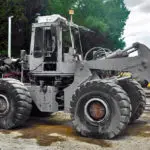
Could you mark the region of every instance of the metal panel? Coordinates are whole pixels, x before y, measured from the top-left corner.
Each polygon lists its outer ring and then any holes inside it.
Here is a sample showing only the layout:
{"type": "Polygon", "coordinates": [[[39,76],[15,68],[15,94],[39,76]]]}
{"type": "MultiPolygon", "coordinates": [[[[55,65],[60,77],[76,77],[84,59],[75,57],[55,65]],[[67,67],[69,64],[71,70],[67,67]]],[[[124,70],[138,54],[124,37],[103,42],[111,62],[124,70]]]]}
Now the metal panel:
{"type": "Polygon", "coordinates": [[[41,112],[57,112],[58,110],[58,103],[56,101],[56,97],[57,89],[55,87],[49,86],[46,87],[46,91],[43,91],[40,86],[36,86],[32,85],[33,86],[27,86],[27,87],[29,90],[34,103],[35,103],[38,108],[41,112]]]}
{"type": "Polygon", "coordinates": [[[41,65],[43,61],[43,57],[39,58],[41,59],[37,58],[34,58],[33,54],[34,50],[35,35],[35,28],[32,29],[31,42],[30,48],[29,63],[30,71],[34,70],[35,68],[37,72],[41,72],[42,70],[42,65],[41,65]]]}
{"type": "Polygon", "coordinates": [[[74,82],[68,87],[64,89],[64,96],[65,108],[65,112],[69,112],[70,104],[70,102],[72,98],[73,93],[77,90],[78,86],[90,80],[92,77],[93,76],[91,72],[88,67],[85,66],[87,65],[83,66],[80,62],[78,63],[77,64],[76,69],[74,77],[74,82]]]}
{"type": "Polygon", "coordinates": [[[135,57],[131,57],[113,58],[99,59],[95,60],[87,61],[84,62],[84,65],[86,65],[91,69],[107,70],[124,71],[131,72],[133,76],[133,77],[137,78],[144,79],[148,80],[150,82],[150,49],[145,46],[146,45],[140,44],[139,45],[137,50],[139,55],[135,57]]]}

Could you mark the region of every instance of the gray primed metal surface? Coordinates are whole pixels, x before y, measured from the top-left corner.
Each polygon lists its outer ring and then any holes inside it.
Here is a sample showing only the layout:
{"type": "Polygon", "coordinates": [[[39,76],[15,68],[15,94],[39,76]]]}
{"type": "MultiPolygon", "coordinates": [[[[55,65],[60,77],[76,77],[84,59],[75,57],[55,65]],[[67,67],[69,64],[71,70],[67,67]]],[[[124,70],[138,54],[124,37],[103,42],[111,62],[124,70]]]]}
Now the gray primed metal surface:
{"type": "Polygon", "coordinates": [[[144,45],[142,44],[138,44],[139,46],[137,50],[138,50],[138,56],[132,57],[113,58],[109,59],[109,58],[104,59],[100,59],[88,61],[84,61],[84,65],[85,63],[89,68],[90,69],[109,70],[122,71],[127,71],[132,73],[135,78],[139,77],[141,79],[148,79],[146,80],[150,81],[150,49],[144,45]]]}
{"type": "MultiPolygon", "coordinates": [[[[44,77],[59,76],[63,77],[74,76],[74,80],[73,83],[64,89],[64,103],[65,111],[69,111],[70,105],[70,101],[75,90],[82,84],[90,80],[99,79],[98,75],[90,71],[93,69],[103,70],[124,71],[128,71],[133,73],[134,77],[139,77],[142,79],[148,79],[150,82],[150,51],[145,45],[139,44],[135,44],[131,47],[138,50],[139,56],[131,58],[127,57],[127,51],[120,51],[114,52],[109,55],[105,58],[98,59],[89,61],[87,60],[83,60],[77,61],[74,54],[75,49],[73,47],[71,53],[63,53],[62,40],[62,32],[63,28],[67,28],[69,23],[63,20],[65,19],[58,18],[55,22],[37,23],[33,25],[32,31],[31,44],[29,60],[30,72],[33,76],[44,77]],[[48,71],[44,70],[44,56],[39,58],[35,58],[33,54],[34,50],[35,36],[35,28],[40,27],[44,28],[47,27],[51,27],[52,24],[56,27],[57,47],[56,52],[57,50],[56,70],[52,71],[48,71]],[[138,49],[137,46],[138,45],[138,49]]],[[[58,110],[58,105],[56,101],[56,95],[57,91],[55,87],[48,86],[46,92],[44,93],[39,90],[41,90],[40,86],[30,86],[29,89],[35,103],[41,111],[45,111],[54,112],[58,110]]],[[[114,79],[109,78],[110,81],[114,79]]],[[[45,62],[48,63],[54,63],[52,62],[45,62]]],[[[44,50],[43,51],[44,54],[44,50]]]]}
{"type": "Polygon", "coordinates": [[[68,112],[69,112],[70,104],[70,102],[72,98],[73,93],[77,90],[78,86],[90,80],[91,80],[92,76],[93,76],[90,70],[88,70],[90,69],[85,66],[87,65],[82,66],[84,65],[80,62],[78,62],[76,66],[76,70],[74,76],[74,82],[68,87],[64,89],[64,97],[65,111],[68,112]]]}
{"type": "MultiPolygon", "coordinates": [[[[75,61],[73,55],[69,54],[71,53],[66,53],[64,58],[66,58],[63,60],[70,60],[68,61],[62,61],[63,54],[62,51],[62,26],[59,25],[60,20],[58,23],[47,23],[33,24],[31,40],[30,54],[29,59],[29,63],[30,69],[34,75],[42,75],[42,76],[46,73],[54,75],[55,74],[66,74],[71,75],[69,74],[74,74],[75,70],[75,61]],[[56,71],[44,71],[43,66],[44,57],[43,56],[40,58],[35,58],[33,55],[34,51],[35,35],[35,27],[42,27],[42,28],[46,27],[50,27],[51,25],[55,25],[56,27],[57,45],[57,58],[56,67],[56,71]]],[[[44,52],[43,49],[42,51],[44,52]]]]}
{"type": "Polygon", "coordinates": [[[58,104],[55,100],[56,95],[57,91],[57,89],[55,87],[47,86],[45,88],[41,88],[40,86],[31,85],[31,86],[28,85],[27,87],[31,95],[32,99],[38,108],[41,112],[57,112],[58,110],[58,104]]]}

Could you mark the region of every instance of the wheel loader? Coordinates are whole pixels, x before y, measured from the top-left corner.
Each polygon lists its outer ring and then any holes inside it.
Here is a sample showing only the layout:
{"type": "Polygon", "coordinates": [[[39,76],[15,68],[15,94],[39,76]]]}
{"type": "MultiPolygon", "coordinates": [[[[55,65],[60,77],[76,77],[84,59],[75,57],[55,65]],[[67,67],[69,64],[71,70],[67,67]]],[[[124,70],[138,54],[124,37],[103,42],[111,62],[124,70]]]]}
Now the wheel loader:
{"type": "Polygon", "coordinates": [[[83,136],[111,139],[117,137],[125,130],[129,123],[133,122],[140,117],[144,110],[146,103],[145,93],[138,82],[133,78],[150,79],[150,49],[141,43],[134,43],[129,49],[113,51],[99,47],[95,47],[89,50],[84,55],[83,53],[80,35],[80,30],[86,30],[88,29],[75,24],[58,15],[52,15],[50,16],[39,16],[36,21],[32,26],[30,53],[28,55],[25,50],[21,50],[21,55],[19,60],[20,68],[20,79],[11,78],[11,76],[6,76],[6,72],[10,72],[15,67],[12,67],[14,62],[10,59],[6,58],[0,68],[0,69],[5,77],[0,79],[0,129],[11,129],[23,125],[27,120],[32,112],[37,111],[42,114],[63,111],[71,113],[72,122],[73,126],[78,133],[83,136]],[[131,72],[133,76],[118,76],[116,72],[131,72]],[[134,51],[138,51],[138,56],[132,57],[127,57],[134,51]]]}

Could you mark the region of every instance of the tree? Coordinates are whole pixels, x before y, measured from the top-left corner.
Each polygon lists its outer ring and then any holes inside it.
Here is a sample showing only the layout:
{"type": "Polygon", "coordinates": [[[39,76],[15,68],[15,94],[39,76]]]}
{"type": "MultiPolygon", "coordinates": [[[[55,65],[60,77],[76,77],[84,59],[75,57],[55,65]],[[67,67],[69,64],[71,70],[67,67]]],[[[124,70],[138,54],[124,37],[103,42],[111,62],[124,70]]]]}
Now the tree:
{"type": "Polygon", "coordinates": [[[14,17],[13,21],[13,25],[15,24],[17,28],[17,24],[18,20],[24,18],[23,7],[23,0],[1,0],[0,3],[1,8],[0,11],[0,24],[1,22],[0,29],[0,52],[2,53],[6,53],[8,42],[7,43],[8,39],[8,17],[13,15],[14,17]]]}
{"type": "Polygon", "coordinates": [[[5,52],[6,53],[8,42],[8,17],[12,15],[14,16],[13,20],[12,21],[12,46],[13,54],[20,54],[17,52],[21,49],[29,49],[30,41],[31,23],[35,21],[34,20],[37,12],[38,13],[44,14],[46,10],[46,2],[49,2],[46,0],[31,0],[33,1],[27,0],[1,0],[0,3],[1,8],[0,11],[0,24],[1,22],[0,31],[0,54],[5,52]]]}
{"type": "Polygon", "coordinates": [[[113,41],[114,45],[115,50],[116,49],[119,48],[123,48],[125,45],[124,39],[121,37],[123,33],[125,24],[126,24],[126,21],[130,12],[127,9],[125,5],[123,0],[107,0],[105,4],[105,10],[104,8],[106,16],[106,18],[105,16],[107,24],[109,27],[108,31],[109,35],[108,33],[108,38],[109,38],[113,41]]]}
{"type": "Polygon", "coordinates": [[[125,25],[126,19],[128,18],[129,12],[126,8],[123,0],[65,0],[9,0],[1,0],[0,3],[1,7],[0,12],[0,24],[1,22],[0,31],[0,52],[7,49],[8,22],[7,18],[11,15],[15,16],[13,17],[12,33],[12,49],[18,54],[19,49],[29,49],[30,42],[31,24],[34,20],[36,16],[36,13],[41,13],[41,15],[59,14],[65,17],[69,20],[70,17],[68,13],[69,9],[72,8],[76,11],[73,19],[75,23],[90,28],[95,31],[96,35],[93,35],[86,33],[83,40],[87,45],[91,45],[87,49],[91,46],[101,46],[113,49],[123,48],[125,44],[121,36],[125,25]],[[87,44],[85,38],[89,38],[91,44],[87,44]]]}
{"type": "Polygon", "coordinates": [[[69,18],[68,11],[71,7],[75,10],[74,21],[76,23],[90,28],[101,34],[109,41],[110,41],[109,44],[105,45],[105,47],[110,47],[108,48],[115,49],[122,48],[126,45],[125,44],[121,36],[123,32],[126,20],[127,20],[129,13],[129,12],[126,7],[123,0],[72,0],[68,2],[67,0],[48,0],[49,4],[48,11],[49,14],[57,13],[62,15],[65,17],[69,18]]]}
{"type": "Polygon", "coordinates": [[[4,51],[7,47],[7,25],[8,27],[7,18],[7,11],[6,13],[7,8],[7,4],[5,0],[1,1],[0,2],[0,7],[1,5],[0,14],[0,25],[1,23],[0,28],[0,52],[4,52],[4,51]]]}

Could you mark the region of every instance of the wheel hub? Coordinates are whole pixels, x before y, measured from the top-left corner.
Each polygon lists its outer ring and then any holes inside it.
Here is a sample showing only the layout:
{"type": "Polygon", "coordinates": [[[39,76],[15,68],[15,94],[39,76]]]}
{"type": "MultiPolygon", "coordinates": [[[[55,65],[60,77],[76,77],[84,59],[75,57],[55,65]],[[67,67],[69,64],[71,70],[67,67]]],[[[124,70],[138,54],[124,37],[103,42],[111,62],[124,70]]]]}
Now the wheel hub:
{"type": "Polygon", "coordinates": [[[89,107],[89,113],[92,118],[96,120],[102,119],[105,115],[106,110],[102,104],[101,103],[95,102],[96,103],[92,103],[89,107]]]}
{"type": "Polygon", "coordinates": [[[102,100],[99,98],[93,98],[89,100],[86,104],[84,108],[84,112],[87,119],[92,122],[97,123],[104,122],[105,119],[108,118],[109,114],[110,114],[109,111],[107,104],[102,100]]]}
{"type": "Polygon", "coordinates": [[[4,95],[0,94],[0,116],[2,116],[6,114],[9,110],[9,105],[8,98],[4,95]]]}

